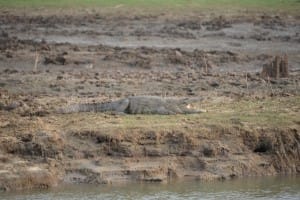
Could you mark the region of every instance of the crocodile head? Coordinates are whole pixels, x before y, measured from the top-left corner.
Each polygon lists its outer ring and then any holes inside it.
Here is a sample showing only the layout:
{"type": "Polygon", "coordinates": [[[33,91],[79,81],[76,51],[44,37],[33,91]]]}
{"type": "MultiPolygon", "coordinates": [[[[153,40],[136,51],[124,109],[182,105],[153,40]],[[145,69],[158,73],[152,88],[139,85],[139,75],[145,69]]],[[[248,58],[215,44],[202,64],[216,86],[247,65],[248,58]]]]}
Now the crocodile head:
{"type": "Polygon", "coordinates": [[[206,110],[202,109],[200,104],[203,100],[203,98],[199,97],[195,97],[193,98],[189,98],[181,99],[179,105],[180,103],[180,106],[182,110],[183,111],[187,113],[198,113],[207,112],[206,110]]]}
{"type": "Polygon", "coordinates": [[[195,104],[191,103],[189,103],[185,105],[185,109],[192,112],[192,111],[196,113],[208,112],[206,111],[208,110],[202,109],[200,107],[200,106],[194,103],[195,104]]]}

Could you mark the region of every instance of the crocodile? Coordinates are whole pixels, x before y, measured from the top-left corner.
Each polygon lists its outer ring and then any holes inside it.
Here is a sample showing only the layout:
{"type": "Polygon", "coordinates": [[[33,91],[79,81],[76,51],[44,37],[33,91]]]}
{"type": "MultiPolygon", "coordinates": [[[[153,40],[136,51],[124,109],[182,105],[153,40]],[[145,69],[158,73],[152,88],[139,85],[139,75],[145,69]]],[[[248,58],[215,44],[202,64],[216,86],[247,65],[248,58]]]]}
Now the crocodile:
{"type": "Polygon", "coordinates": [[[196,109],[193,105],[193,103],[201,102],[202,98],[164,98],[156,96],[134,96],[126,98],[110,102],[96,103],[79,104],[75,104],[59,109],[59,113],[63,113],[67,114],[67,113],[90,112],[108,112],[130,114],[157,114],[162,115],[185,114],[191,114],[205,112],[204,110],[196,109]]]}

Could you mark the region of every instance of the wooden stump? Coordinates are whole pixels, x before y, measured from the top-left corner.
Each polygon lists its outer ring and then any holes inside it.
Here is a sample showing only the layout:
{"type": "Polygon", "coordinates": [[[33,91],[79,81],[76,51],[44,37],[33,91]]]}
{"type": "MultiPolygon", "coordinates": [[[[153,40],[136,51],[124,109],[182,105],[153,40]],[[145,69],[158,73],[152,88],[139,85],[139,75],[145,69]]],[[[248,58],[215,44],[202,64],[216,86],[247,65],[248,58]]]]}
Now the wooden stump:
{"type": "Polygon", "coordinates": [[[276,79],[279,78],[288,77],[289,75],[288,59],[287,55],[283,55],[285,56],[275,56],[274,60],[270,63],[269,64],[265,64],[261,73],[261,76],[265,78],[267,77],[276,78],[276,79]]]}

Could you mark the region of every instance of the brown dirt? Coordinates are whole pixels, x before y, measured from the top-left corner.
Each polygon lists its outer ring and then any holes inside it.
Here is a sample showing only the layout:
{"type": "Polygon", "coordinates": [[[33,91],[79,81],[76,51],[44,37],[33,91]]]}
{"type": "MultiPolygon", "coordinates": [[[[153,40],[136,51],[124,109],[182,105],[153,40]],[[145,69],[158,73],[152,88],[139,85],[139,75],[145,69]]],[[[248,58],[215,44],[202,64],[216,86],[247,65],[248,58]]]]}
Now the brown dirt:
{"type": "Polygon", "coordinates": [[[10,190],[30,188],[45,188],[54,186],[62,182],[103,184],[121,181],[167,181],[176,178],[191,177],[203,180],[220,179],[228,179],[236,177],[284,174],[298,174],[300,170],[299,100],[300,62],[300,24],[296,17],[257,15],[245,16],[225,16],[205,15],[181,17],[167,15],[110,17],[99,14],[75,15],[19,15],[13,12],[0,15],[0,190],[10,190]],[[189,97],[203,97],[204,101],[199,106],[208,110],[208,113],[189,116],[179,115],[171,117],[151,116],[124,116],[94,113],[62,115],[54,113],[58,108],[74,102],[97,102],[123,98],[132,95],[143,95],[189,97]],[[263,65],[272,61],[276,55],[287,54],[289,61],[289,76],[284,78],[267,78],[260,75],[263,65]]]}

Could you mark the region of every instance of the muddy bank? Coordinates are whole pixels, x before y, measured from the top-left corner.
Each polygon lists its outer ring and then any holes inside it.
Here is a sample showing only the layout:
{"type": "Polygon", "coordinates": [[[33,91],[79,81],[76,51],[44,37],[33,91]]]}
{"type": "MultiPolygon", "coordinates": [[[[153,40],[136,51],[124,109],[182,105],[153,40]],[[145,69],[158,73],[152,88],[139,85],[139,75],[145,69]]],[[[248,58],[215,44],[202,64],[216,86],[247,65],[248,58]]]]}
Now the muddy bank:
{"type": "MultiPolygon", "coordinates": [[[[168,96],[186,97],[190,96],[195,97],[200,96],[207,99],[213,96],[225,96],[233,98],[237,98],[249,96],[253,97],[297,95],[299,94],[299,73],[298,54],[288,54],[289,66],[290,71],[289,76],[281,79],[271,79],[261,76],[263,66],[270,63],[276,54],[264,53],[249,54],[236,51],[210,51],[199,49],[188,51],[178,48],[170,48],[140,47],[136,48],[114,47],[102,45],[86,46],[81,46],[67,43],[57,44],[20,39],[8,36],[3,38],[3,43],[0,44],[0,75],[0,84],[3,94],[9,93],[22,96],[21,101],[25,99],[33,99],[32,95],[38,98],[46,96],[54,97],[60,96],[62,103],[65,101],[70,102],[70,96],[76,98],[87,98],[78,101],[108,100],[137,95],[168,96]]],[[[11,97],[6,100],[2,99],[3,106],[8,106],[12,103],[18,101],[17,97],[11,97]]],[[[45,99],[48,104],[55,105],[50,101],[45,99]]],[[[18,102],[23,105],[28,103],[18,102]]]]}
{"type": "Polygon", "coordinates": [[[118,17],[114,15],[110,16],[103,16],[98,14],[81,16],[71,15],[45,16],[21,16],[14,14],[1,15],[0,31],[7,35],[25,40],[46,41],[52,43],[69,43],[84,46],[89,45],[102,44],[111,46],[132,47],[138,47],[142,46],[162,48],[166,47],[171,48],[181,48],[187,50],[201,49],[212,50],[220,50],[224,51],[229,50],[247,51],[264,53],[271,52],[284,52],[297,51],[299,48],[299,20],[295,17],[290,16],[270,15],[256,14],[258,15],[232,16],[202,15],[179,17],[168,15],[140,16],[128,16],[118,17]],[[286,43],[290,46],[287,48],[286,43]]]}
{"type": "Polygon", "coordinates": [[[64,183],[112,184],[122,181],[152,181],[163,182],[186,177],[202,180],[222,180],[248,176],[256,176],[286,174],[299,174],[300,169],[299,102],[300,67],[299,58],[299,20],[295,17],[269,15],[225,16],[212,15],[182,16],[163,15],[135,16],[69,15],[28,15],[20,16],[16,13],[8,13],[0,15],[0,191],[51,187],[64,183]],[[72,104],[101,103],[129,97],[142,95],[151,96],[185,98],[200,98],[204,100],[193,106],[209,111],[201,114],[168,116],[154,115],[116,115],[116,113],[89,113],[57,114],[56,110],[72,104]],[[271,77],[262,73],[264,66],[269,65],[271,70],[274,57],[286,55],[285,76],[278,75],[271,77]]]}
{"type": "Polygon", "coordinates": [[[45,188],[54,186],[63,182],[70,183],[82,183],[99,184],[116,183],[122,181],[170,181],[174,179],[187,177],[199,180],[222,180],[248,176],[260,176],[284,174],[298,174],[300,170],[300,153],[300,140],[299,129],[289,128],[285,129],[255,128],[248,129],[234,126],[225,128],[221,126],[202,127],[200,124],[190,127],[172,130],[138,129],[139,128],[125,130],[120,129],[110,130],[72,130],[71,126],[67,129],[55,130],[59,133],[47,131],[1,137],[1,190],[12,190],[30,188],[45,188]]]}

